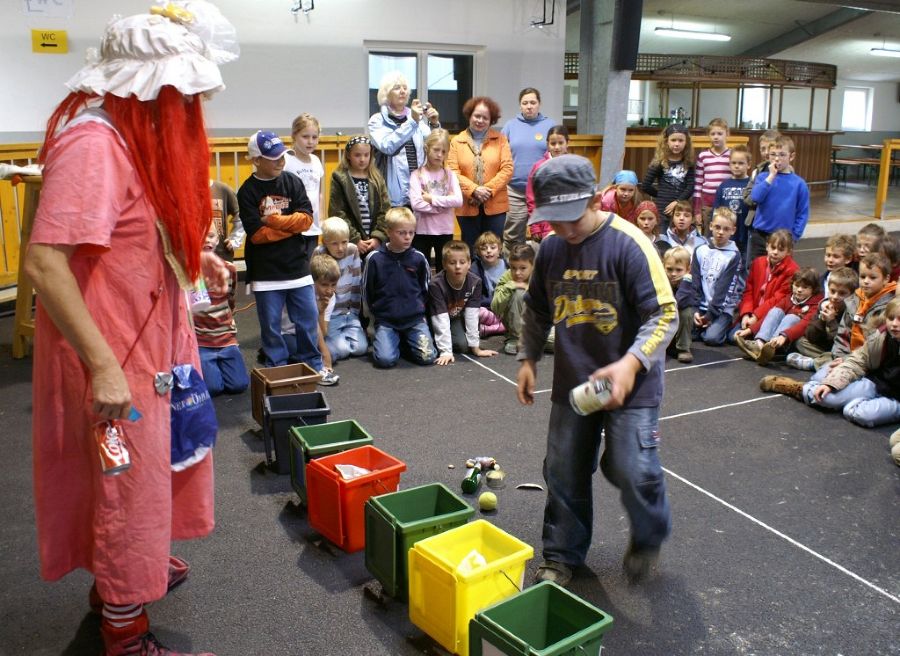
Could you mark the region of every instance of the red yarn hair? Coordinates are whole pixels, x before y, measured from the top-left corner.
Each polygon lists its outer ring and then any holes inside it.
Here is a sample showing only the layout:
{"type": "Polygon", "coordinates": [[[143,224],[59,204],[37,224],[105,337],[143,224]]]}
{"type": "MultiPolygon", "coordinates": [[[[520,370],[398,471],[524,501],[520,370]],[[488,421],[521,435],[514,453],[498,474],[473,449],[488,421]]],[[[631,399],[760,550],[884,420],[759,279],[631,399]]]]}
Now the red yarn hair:
{"type": "MultiPolygon", "coordinates": [[[[200,96],[184,96],[171,86],[163,86],[156,100],[142,102],[132,95],[125,99],[109,94],[103,97],[103,107],[128,146],[129,154],[149,199],[159,218],[167,228],[174,253],[185,269],[190,279],[195,280],[200,276],[200,253],[211,219],[211,204],[209,192],[209,151],[200,96]]],[[[69,121],[96,96],[82,92],[72,92],[56,109],[48,121],[45,143],[39,158],[42,162],[58,137],[57,128],[69,121]]]]}

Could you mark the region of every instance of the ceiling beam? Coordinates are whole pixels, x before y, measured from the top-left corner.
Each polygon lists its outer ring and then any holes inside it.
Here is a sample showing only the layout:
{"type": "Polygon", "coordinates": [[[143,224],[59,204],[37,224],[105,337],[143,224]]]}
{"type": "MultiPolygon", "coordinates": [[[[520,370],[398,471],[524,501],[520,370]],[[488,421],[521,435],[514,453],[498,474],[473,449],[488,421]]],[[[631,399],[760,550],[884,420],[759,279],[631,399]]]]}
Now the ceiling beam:
{"type": "Polygon", "coordinates": [[[895,0],[852,0],[841,2],[838,0],[800,0],[804,2],[834,6],[841,6],[851,8],[857,8],[870,10],[896,13],[900,13],[900,4],[895,0]]]}
{"type": "Polygon", "coordinates": [[[806,23],[750,48],[738,54],[749,57],[768,57],[828,32],[874,12],[866,10],[847,8],[841,8],[816,20],[806,23]]]}

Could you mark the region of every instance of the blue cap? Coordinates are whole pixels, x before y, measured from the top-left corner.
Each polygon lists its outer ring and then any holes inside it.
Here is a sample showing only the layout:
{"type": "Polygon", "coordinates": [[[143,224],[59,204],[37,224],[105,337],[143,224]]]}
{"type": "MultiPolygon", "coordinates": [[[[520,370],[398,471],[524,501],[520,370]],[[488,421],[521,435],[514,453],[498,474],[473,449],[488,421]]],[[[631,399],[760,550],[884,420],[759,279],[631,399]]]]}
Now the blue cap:
{"type": "Polygon", "coordinates": [[[258,131],[250,137],[248,144],[248,155],[250,159],[260,157],[271,160],[278,160],[284,154],[287,149],[283,142],[274,132],[268,131],[258,131]]]}

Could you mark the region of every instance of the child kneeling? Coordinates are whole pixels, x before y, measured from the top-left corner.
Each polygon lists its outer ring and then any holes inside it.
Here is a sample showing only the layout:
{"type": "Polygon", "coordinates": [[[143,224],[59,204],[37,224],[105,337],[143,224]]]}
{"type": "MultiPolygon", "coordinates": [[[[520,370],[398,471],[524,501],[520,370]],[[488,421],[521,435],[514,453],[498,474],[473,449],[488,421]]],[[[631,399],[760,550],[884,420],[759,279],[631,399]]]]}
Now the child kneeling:
{"type": "Polygon", "coordinates": [[[350,227],[344,219],[336,216],[325,219],[321,224],[323,243],[316,250],[316,254],[325,254],[337,261],[340,274],[335,293],[335,302],[328,326],[325,342],[333,360],[338,361],[354,356],[362,356],[368,351],[368,341],[359,317],[361,302],[361,259],[357,245],[349,241],[350,227]]]}
{"type": "Polygon", "coordinates": [[[481,349],[479,335],[479,313],[482,289],[482,280],[470,271],[471,263],[469,248],[465,242],[453,240],[443,246],[441,256],[443,268],[429,284],[429,312],[439,355],[435,363],[442,366],[454,362],[453,352],[470,352],[479,357],[489,357],[497,355],[497,351],[481,349]]]}
{"type": "Polygon", "coordinates": [[[385,219],[388,241],[369,254],[363,274],[363,302],[375,326],[373,356],[374,364],[380,368],[390,368],[397,364],[402,348],[416,364],[433,365],[437,355],[425,317],[430,277],[430,267],[424,255],[412,247],[417,220],[407,207],[395,207],[387,211],[385,219]]]}

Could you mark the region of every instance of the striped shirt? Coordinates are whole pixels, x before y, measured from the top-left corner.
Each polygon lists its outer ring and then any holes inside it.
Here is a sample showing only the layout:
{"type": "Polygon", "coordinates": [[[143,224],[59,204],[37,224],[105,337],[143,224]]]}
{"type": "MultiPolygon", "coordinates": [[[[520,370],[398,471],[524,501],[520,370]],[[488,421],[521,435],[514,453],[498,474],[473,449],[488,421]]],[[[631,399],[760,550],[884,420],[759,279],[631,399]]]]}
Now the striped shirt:
{"type": "Polygon", "coordinates": [[[729,165],[731,149],[727,147],[724,152],[717,155],[708,149],[703,151],[697,156],[695,166],[695,177],[694,198],[710,197],[710,205],[719,185],[725,180],[731,178],[731,173],[729,165]]]}
{"type": "MultiPolygon", "coordinates": [[[[352,314],[359,315],[361,296],[360,288],[361,280],[361,261],[357,246],[349,242],[346,255],[338,261],[340,275],[334,296],[335,304],[331,316],[336,316],[352,314]]],[[[327,250],[323,244],[315,249],[315,254],[327,254],[327,250]]]]}
{"type": "Polygon", "coordinates": [[[193,314],[194,327],[197,339],[198,346],[204,348],[222,348],[238,344],[236,337],[236,326],[233,316],[233,311],[235,304],[235,288],[237,284],[237,273],[232,270],[229,291],[225,294],[216,294],[209,292],[211,306],[205,310],[193,314]]]}

